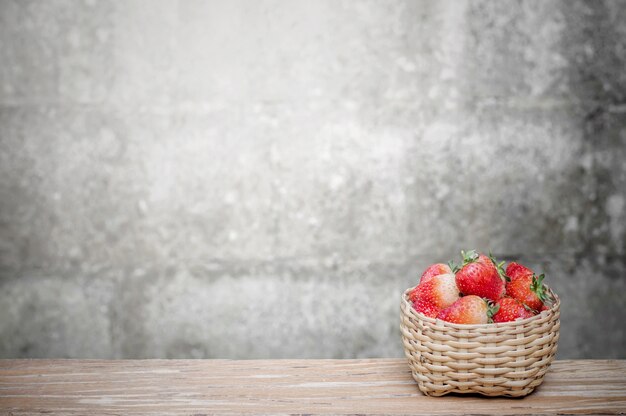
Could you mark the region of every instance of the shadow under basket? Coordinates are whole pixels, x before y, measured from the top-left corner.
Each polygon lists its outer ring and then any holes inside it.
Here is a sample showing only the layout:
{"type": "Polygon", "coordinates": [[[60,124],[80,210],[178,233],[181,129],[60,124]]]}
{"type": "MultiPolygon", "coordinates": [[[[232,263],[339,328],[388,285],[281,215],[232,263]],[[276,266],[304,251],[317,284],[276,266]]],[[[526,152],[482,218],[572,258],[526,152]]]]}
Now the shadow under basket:
{"type": "Polygon", "coordinates": [[[550,309],[530,318],[511,322],[476,325],[455,324],[427,317],[415,311],[406,297],[413,287],[404,292],[401,302],[401,330],[404,349],[413,377],[424,394],[431,396],[440,396],[450,393],[476,393],[488,396],[498,396],[521,397],[529,394],[540,385],[556,354],[560,323],[560,299],[549,289],[555,300],[550,309]]]}

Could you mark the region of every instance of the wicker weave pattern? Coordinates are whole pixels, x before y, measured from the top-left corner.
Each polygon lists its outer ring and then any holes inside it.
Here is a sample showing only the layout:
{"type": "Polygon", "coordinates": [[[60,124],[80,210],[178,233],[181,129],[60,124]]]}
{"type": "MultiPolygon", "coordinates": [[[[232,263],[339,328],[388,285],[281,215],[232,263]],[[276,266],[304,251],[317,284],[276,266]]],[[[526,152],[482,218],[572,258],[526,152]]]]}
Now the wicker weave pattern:
{"type": "Polygon", "coordinates": [[[406,298],[411,288],[403,294],[401,305],[401,330],[405,354],[408,358],[413,377],[424,394],[432,396],[440,396],[450,393],[477,393],[488,396],[503,396],[520,397],[530,393],[541,383],[556,353],[560,324],[560,300],[554,295],[556,301],[551,309],[533,317],[519,321],[484,325],[458,325],[430,318],[416,312],[406,298]]]}

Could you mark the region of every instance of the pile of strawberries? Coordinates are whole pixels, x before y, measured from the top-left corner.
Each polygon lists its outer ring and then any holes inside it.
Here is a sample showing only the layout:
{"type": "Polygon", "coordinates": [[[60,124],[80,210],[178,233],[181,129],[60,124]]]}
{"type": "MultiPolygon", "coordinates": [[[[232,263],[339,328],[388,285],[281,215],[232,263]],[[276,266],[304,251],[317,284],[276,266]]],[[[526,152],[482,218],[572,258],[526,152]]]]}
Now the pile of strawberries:
{"type": "Polygon", "coordinates": [[[460,324],[485,324],[493,322],[505,322],[528,318],[550,308],[554,300],[543,284],[544,274],[537,276],[532,270],[519,263],[512,262],[504,269],[504,261],[498,262],[494,258],[472,250],[467,252],[462,251],[463,262],[461,266],[456,266],[452,263],[446,264],[440,263],[429,266],[421,277],[418,285],[409,292],[408,298],[416,311],[429,317],[460,324]]]}

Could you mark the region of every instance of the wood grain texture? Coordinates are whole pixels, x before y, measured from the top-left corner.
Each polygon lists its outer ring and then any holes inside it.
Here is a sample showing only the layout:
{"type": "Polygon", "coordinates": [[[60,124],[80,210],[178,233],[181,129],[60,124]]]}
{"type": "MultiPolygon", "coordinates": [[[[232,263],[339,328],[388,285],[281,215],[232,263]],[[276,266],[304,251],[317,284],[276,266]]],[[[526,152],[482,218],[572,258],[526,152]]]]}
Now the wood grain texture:
{"type": "Polygon", "coordinates": [[[427,397],[421,394],[411,376],[406,361],[402,359],[373,359],[369,360],[259,360],[241,361],[219,360],[0,360],[0,414],[9,415],[40,414],[74,415],[83,414],[115,415],[220,414],[495,414],[626,414],[626,360],[578,361],[556,361],[542,384],[533,394],[521,399],[450,395],[443,397],[427,397]]]}

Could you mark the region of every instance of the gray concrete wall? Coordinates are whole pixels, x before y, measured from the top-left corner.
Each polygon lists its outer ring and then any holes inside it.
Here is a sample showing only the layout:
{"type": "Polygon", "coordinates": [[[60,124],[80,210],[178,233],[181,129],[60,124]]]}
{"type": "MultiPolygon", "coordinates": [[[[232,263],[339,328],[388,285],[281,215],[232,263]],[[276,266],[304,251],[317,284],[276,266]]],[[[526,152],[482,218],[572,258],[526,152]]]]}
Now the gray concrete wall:
{"type": "Polygon", "coordinates": [[[626,1],[247,1],[0,1],[0,357],[389,357],[402,355],[398,325],[400,295],[429,263],[447,259],[468,248],[489,249],[505,259],[518,258],[548,275],[547,280],[563,299],[560,358],[626,357],[624,332],[626,271],[626,1]]]}

